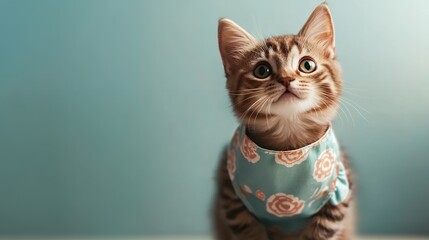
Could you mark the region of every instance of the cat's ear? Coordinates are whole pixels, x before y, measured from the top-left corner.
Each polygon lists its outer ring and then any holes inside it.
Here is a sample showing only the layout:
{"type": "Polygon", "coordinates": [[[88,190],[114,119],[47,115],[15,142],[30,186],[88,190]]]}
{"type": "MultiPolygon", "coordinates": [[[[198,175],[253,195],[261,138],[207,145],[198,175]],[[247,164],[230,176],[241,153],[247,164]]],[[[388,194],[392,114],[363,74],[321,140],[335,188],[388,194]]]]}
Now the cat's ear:
{"type": "Polygon", "coordinates": [[[315,9],[307,21],[298,34],[300,36],[306,39],[311,43],[317,44],[319,46],[323,49],[327,57],[332,58],[335,56],[335,41],[334,26],[331,14],[329,9],[326,3],[322,3],[315,9]]]}
{"type": "Polygon", "coordinates": [[[219,19],[218,28],[218,40],[219,48],[226,74],[230,74],[230,69],[245,50],[255,45],[256,41],[252,35],[251,35],[238,25],[232,21],[225,18],[219,19]]]}

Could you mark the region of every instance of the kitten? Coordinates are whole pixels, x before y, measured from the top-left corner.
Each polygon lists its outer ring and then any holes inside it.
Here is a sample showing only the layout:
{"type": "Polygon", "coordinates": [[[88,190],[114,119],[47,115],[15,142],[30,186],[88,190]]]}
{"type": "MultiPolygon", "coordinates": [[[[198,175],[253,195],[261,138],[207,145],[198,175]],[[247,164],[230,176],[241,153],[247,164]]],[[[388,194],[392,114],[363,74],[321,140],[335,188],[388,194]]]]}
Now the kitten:
{"type": "Polygon", "coordinates": [[[331,15],[327,5],[323,3],[316,8],[297,35],[274,36],[262,41],[257,41],[246,31],[230,20],[220,18],[218,32],[219,47],[227,80],[226,84],[233,107],[234,112],[241,124],[237,130],[229,147],[225,152],[218,171],[217,193],[214,208],[214,225],[216,238],[220,240],[317,239],[351,239],[354,227],[352,188],[353,182],[345,154],[341,153],[331,126],[332,121],[337,111],[342,90],[341,70],[335,56],[334,28],[331,15]]]}

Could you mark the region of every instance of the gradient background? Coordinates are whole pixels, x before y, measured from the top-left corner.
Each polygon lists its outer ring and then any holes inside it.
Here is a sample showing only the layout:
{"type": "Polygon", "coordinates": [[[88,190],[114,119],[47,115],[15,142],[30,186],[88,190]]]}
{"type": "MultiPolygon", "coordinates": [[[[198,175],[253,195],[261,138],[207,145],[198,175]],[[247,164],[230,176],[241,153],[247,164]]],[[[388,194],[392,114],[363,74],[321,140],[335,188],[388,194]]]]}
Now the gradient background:
{"type": "MultiPolygon", "coordinates": [[[[229,17],[258,37],[297,32],[319,1],[278,0],[264,1],[203,1],[199,0],[175,1],[42,0],[32,1],[0,0],[0,235],[122,235],[145,234],[206,234],[209,230],[209,207],[214,186],[214,172],[221,149],[230,139],[237,123],[233,117],[225,89],[225,81],[217,44],[217,20],[221,17],[229,17]]],[[[337,53],[344,70],[345,94],[342,109],[334,125],[339,138],[352,157],[359,184],[359,230],[365,234],[429,234],[428,178],[429,160],[429,64],[429,2],[424,0],[401,1],[333,0],[329,2],[336,28],[337,53]]]]}

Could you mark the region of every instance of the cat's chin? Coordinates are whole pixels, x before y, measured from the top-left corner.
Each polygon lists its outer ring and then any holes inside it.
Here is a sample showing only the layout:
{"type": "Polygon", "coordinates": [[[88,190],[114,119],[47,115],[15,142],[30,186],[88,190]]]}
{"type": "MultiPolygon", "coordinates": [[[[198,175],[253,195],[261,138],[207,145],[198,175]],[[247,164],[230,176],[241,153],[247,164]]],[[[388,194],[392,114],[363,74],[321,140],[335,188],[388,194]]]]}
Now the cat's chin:
{"type": "Polygon", "coordinates": [[[314,103],[307,96],[303,97],[296,94],[292,92],[287,91],[278,96],[275,101],[274,100],[270,107],[270,112],[280,117],[281,118],[294,119],[298,116],[307,111],[307,109],[311,109],[314,103]]]}
{"type": "Polygon", "coordinates": [[[281,97],[271,105],[270,112],[277,116],[281,118],[294,118],[302,112],[301,106],[300,102],[301,100],[294,96],[287,95],[285,96],[282,95],[281,97]]]}

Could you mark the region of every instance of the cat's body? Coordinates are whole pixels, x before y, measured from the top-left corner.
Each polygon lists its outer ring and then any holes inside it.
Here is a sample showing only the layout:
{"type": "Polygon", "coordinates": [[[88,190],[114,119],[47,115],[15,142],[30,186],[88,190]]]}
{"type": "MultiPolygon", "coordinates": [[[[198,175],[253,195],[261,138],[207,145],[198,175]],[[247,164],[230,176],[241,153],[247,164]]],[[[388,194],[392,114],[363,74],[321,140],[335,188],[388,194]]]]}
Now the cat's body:
{"type": "MultiPolygon", "coordinates": [[[[353,239],[355,220],[354,205],[353,196],[350,194],[348,198],[339,206],[333,206],[328,204],[315,215],[309,225],[300,232],[296,234],[289,234],[278,231],[270,231],[262,224],[247,210],[242,202],[235,192],[230,180],[227,169],[227,154],[225,150],[220,163],[217,174],[217,192],[213,211],[215,239],[220,240],[289,240],[306,239],[310,240],[331,239],[346,240],[353,239]]],[[[350,169],[346,165],[349,182],[353,185],[350,169]]],[[[340,158],[346,159],[343,153],[340,158]]]]}
{"type": "MultiPolygon", "coordinates": [[[[322,3],[314,12],[298,34],[273,37],[259,42],[232,21],[225,19],[219,20],[219,46],[227,78],[227,86],[235,113],[242,125],[246,127],[246,136],[263,149],[282,151],[298,149],[318,141],[328,129],[337,111],[342,90],[342,83],[340,67],[335,57],[334,29],[330,13],[326,5],[322,3]]],[[[344,154],[340,154],[339,159],[344,167],[350,189],[346,198],[336,205],[327,202],[317,213],[313,215],[306,226],[300,231],[292,234],[279,231],[273,231],[259,221],[244,204],[234,189],[227,167],[229,154],[225,152],[219,167],[217,181],[218,185],[214,210],[214,223],[216,236],[218,240],[319,239],[350,239],[354,229],[353,198],[353,180],[344,154]]]]}

